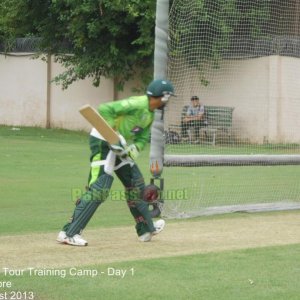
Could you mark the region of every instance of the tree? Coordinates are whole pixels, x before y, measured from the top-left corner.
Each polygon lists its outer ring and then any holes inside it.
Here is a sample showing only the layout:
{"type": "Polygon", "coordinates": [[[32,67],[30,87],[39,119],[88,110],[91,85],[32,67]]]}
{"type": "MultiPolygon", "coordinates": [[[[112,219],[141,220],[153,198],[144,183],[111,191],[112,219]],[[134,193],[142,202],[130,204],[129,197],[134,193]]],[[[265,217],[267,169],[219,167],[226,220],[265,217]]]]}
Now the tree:
{"type": "Polygon", "coordinates": [[[47,0],[2,0],[0,7],[0,40],[7,42],[19,37],[39,37],[39,56],[46,54],[51,54],[65,67],[66,71],[56,77],[55,81],[66,88],[76,80],[92,77],[94,86],[99,86],[101,76],[115,79],[116,83],[121,87],[125,81],[137,75],[137,70],[151,69],[154,49],[155,1],[151,0],[47,0]]]}
{"type": "MultiPolygon", "coordinates": [[[[126,80],[136,76],[145,79],[145,74],[151,76],[152,63],[154,50],[155,0],[0,0],[0,43],[5,41],[7,50],[12,45],[12,41],[19,37],[39,37],[39,54],[51,54],[64,66],[66,71],[56,77],[55,81],[66,88],[76,80],[92,77],[94,85],[99,86],[101,76],[114,79],[120,88],[126,80]],[[137,70],[141,71],[142,75],[137,74],[137,70]],[[145,73],[145,68],[150,73],[145,73]]],[[[192,0],[176,0],[177,5],[172,10],[170,22],[179,14],[188,15],[193,21],[193,26],[184,18],[176,24],[176,29],[170,28],[170,40],[181,44],[180,50],[170,50],[169,57],[172,59],[179,56],[183,56],[188,64],[195,66],[201,71],[207,63],[217,67],[224,54],[230,47],[232,36],[239,35],[253,40],[266,33],[264,27],[269,24],[272,11],[283,1],[257,0],[192,0]],[[190,38],[199,41],[196,48],[190,48],[186,42],[190,38]],[[190,2],[195,3],[195,9],[191,12],[188,7],[190,2]]],[[[202,83],[207,85],[207,80],[203,77],[202,83]]],[[[175,0],[170,0],[171,8],[175,0]]],[[[278,26],[274,26],[276,34],[278,26]]],[[[296,0],[286,0],[292,3],[296,0]]]]}

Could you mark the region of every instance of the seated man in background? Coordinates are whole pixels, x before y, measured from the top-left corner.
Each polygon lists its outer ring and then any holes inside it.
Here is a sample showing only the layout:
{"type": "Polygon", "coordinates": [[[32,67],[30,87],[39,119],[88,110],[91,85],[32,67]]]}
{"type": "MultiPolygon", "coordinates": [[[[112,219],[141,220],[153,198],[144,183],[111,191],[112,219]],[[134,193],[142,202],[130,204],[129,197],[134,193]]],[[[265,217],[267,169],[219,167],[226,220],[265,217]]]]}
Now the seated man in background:
{"type": "Polygon", "coordinates": [[[204,112],[204,106],[200,103],[199,98],[198,96],[192,96],[191,99],[191,103],[187,109],[185,116],[183,116],[181,123],[182,136],[183,140],[185,140],[189,139],[187,130],[188,131],[190,129],[194,129],[195,133],[195,137],[196,141],[199,141],[200,133],[200,128],[207,125],[206,122],[204,112]]]}

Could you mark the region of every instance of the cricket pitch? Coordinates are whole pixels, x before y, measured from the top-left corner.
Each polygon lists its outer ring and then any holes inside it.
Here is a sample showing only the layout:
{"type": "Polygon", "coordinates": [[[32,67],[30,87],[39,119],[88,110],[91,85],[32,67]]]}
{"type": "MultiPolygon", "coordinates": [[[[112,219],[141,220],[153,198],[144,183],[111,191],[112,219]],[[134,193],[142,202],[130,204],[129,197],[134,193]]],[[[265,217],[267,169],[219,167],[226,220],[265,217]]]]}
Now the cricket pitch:
{"type": "Polygon", "coordinates": [[[59,244],[55,240],[58,232],[39,234],[5,236],[0,236],[0,268],[6,267],[18,269],[31,267],[40,268],[63,268],[84,265],[89,265],[165,257],[170,257],[203,253],[252,248],[293,244],[300,243],[300,211],[291,211],[290,212],[269,214],[247,214],[231,218],[192,220],[181,220],[177,222],[168,222],[163,232],[153,238],[150,243],[142,243],[137,240],[133,226],[113,228],[102,228],[85,231],[83,235],[89,242],[89,247],[76,247],[59,244]]]}

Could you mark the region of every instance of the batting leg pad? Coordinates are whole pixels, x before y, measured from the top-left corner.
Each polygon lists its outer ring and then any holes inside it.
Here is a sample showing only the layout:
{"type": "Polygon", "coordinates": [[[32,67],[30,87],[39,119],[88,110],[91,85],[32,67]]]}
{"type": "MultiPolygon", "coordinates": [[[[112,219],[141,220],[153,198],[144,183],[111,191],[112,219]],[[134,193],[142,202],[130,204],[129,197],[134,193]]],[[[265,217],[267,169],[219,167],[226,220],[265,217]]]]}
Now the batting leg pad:
{"type": "Polygon", "coordinates": [[[99,177],[97,181],[91,185],[89,190],[81,197],[76,206],[75,210],[73,214],[72,220],[66,231],[66,235],[70,237],[74,236],[75,234],[79,234],[86,226],[97,209],[100,204],[105,201],[109,193],[109,191],[113,182],[113,176],[106,174],[104,174],[99,177]]]}
{"type": "Polygon", "coordinates": [[[142,216],[140,211],[135,207],[135,203],[131,202],[128,202],[128,205],[131,213],[136,223],[135,228],[138,236],[140,236],[146,233],[146,232],[150,232],[154,231],[149,227],[148,224],[147,220],[142,216]]]}
{"type": "Polygon", "coordinates": [[[151,232],[155,230],[152,219],[150,213],[148,209],[148,204],[142,200],[143,196],[143,191],[145,187],[145,182],[143,177],[137,165],[129,166],[131,165],[125,165],[115,171],[115,172],[119,178],[126,189],[126,198],[129,209],[136,222],[136,229],[139,236],[146,232],[151,232]]]}
{"type": "Polygon", "coordinates": [[[151,216],[148,207],[148,203],[143,200],[143,193],[145,188],[145,184],[144,179],[140,171],[136,165],[134,165],[131,170],[131,187],[127,187],[126,191],[127,201],[130,211],[134,218],[136,222],[136,230],[138,235],[142,235],[146,232],[152,232],[155,230],[151,216]]]}

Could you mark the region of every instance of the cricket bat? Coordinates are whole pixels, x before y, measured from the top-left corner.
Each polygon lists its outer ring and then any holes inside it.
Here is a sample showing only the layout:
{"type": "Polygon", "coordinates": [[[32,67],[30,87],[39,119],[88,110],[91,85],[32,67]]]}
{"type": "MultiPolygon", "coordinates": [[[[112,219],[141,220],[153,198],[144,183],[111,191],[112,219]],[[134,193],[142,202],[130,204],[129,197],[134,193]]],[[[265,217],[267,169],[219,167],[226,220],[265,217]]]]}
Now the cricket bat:
{"type": "Polygon", "coordinates": [[[92,107],[88,104],[83,106],[79,109],[80,114],[101,134],[109,144],[117,144],[119,141],[119,137],[117,133],[115,131],[107,122],[97,111],[97,110],[92,107]]]}

